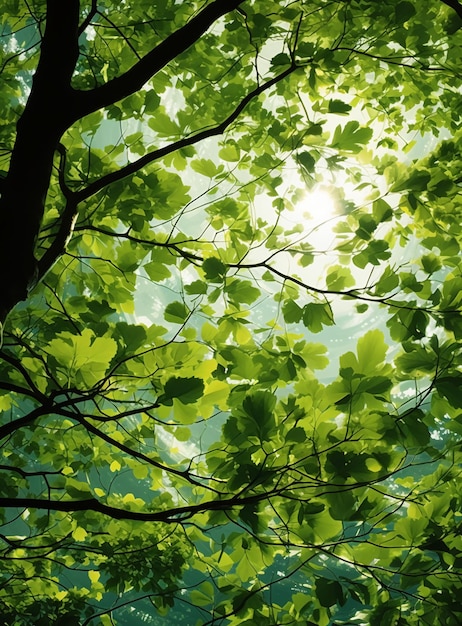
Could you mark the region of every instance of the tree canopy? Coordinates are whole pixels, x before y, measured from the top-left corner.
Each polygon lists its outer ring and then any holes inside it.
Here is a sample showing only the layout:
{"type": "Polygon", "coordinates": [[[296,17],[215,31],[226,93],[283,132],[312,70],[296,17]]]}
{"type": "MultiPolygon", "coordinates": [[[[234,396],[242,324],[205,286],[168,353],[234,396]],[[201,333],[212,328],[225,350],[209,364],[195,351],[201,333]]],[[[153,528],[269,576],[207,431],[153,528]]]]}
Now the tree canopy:
{"type": "Polygon", "coordinates": [[[0,506],[0,624],[4,626],[160,624],[338,626],[342,624],[459,626],[462,621],[462,521],[461,466],[462,396],[461,131],[462,5],[456,0],[247,0],[153,1],[1,0],[0,243],[0,435],[2,448],[0,506]]]}

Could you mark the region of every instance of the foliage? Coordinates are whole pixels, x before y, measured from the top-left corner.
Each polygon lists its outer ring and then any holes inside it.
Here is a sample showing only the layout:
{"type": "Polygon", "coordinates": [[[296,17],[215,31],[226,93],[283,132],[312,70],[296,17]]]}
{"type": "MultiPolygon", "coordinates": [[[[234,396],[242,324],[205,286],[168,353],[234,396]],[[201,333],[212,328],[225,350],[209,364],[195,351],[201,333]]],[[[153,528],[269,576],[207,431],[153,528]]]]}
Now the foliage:
{"type": "Polygon", "coordinates": [[[0,265],[2,344],[0,352],[1,520],[1,625],[195,624],[315,625],[343,624],[456,626],[461,623],[461,530],[462,334],[460,88],[462,6],[455,0],[315,0],[311,2],[259,0],[79,2],[75,0],[1,0],[0,265]],[[337,216],[324,216],[317,192],[326,187],[335,199],[337,216]]]}

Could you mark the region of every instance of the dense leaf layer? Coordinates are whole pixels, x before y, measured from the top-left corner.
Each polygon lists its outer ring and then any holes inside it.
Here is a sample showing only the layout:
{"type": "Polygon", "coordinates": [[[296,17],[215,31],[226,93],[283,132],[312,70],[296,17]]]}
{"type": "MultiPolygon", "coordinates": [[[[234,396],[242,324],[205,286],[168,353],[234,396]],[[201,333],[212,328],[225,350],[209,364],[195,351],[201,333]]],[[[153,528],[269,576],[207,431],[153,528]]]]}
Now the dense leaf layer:
{"type": "Polygon", "coordinates": [[[461,623],[460,438],[462,431],[462,339],[460,92],[462,6],[455,0],[325,2],[234,0],[199,2],[67,2],[35,0],[25,3],[4,0],[1,5],[0,246],[0,382],[1,438],[0,623],[7,625],[216,624],[289,625],[392,624],[457,626],[461,623]]]}

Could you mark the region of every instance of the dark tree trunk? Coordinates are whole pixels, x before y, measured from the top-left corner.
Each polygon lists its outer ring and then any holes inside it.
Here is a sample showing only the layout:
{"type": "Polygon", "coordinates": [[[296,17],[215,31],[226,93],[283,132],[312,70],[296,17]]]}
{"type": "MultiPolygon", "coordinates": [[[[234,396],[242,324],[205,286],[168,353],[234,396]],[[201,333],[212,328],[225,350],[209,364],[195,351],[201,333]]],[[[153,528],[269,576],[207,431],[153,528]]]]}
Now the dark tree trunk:
{"type": "Polygon", "coordinates": [[[3,183],[0,204],[0,322],[4,321],[7,314],[17,302],[26,298],[29,287],[33,284],[37,265],[34,253],[35,241],[40,228],[53,164],[54,153],[61,135],[75,118],[73,91],[70,84],[78,56],[78,40],[79,0],[47,0],[47,21],[38,65],[33,79],[32,88],[24,111],[17,124],[17,133],[8,174],[3,183]]]}

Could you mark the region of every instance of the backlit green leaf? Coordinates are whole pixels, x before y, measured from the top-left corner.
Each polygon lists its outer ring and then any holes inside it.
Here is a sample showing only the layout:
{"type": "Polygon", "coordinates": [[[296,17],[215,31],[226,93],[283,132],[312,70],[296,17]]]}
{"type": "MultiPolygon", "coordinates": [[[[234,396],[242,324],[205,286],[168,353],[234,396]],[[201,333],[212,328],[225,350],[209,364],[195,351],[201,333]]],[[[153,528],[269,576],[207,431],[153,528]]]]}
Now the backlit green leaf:
{"type": "Polygon", "coordinates": [[[204,384],[203,380],[195,377],[185,378],[173,377],[167,381],[164,387],[164,395],[165,399],[169,399],[178,398],[182,403],[187,404],[192,403],[199,399],[203,395],[204,389],[204,384]]]}
{"type": "Polygon", "coordinates": [[[184,304],[178,301],[166,305],[164,315],[164,319],[168,322],[172,322],[176,324],[181,324],[185,322],[188,317],[190,312],[184,304]]]}

